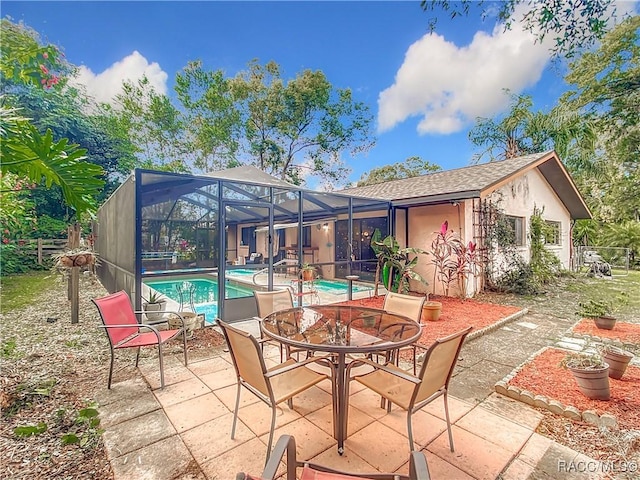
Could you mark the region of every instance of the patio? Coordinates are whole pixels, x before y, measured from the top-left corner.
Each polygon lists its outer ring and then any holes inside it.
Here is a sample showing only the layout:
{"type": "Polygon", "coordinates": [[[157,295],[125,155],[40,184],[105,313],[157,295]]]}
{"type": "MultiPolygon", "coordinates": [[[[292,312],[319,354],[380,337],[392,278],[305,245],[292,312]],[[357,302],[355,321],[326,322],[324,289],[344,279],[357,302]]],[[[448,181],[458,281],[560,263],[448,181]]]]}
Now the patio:
{"type": "MultiPolygon", "coordinates": [[[[177,478],[220,479],[233,478],[239,470],[260,474],[264,463],[270,416],[269,408],[248,392],[243,390],[235,441],[230,438],[235,392],[235,373],[227,353],[195,362],[185,367],[174,357],[167,358],[166,389],[159,390],[159,375],[154,358],[148,358],[141,365],[142,378],[115,383],[111,391],[104,390],[99,398],[104,439],[116,479],[141,478],[168,479],[177,478]]],[[[589,459],[534,432],[543,415],[525,405],[495,394],[476,404],[449,397],[456,450],[453,454],[449,450],[442,402],[437,400],[414,416],[415,439],[427,457],[432,478],[461,479],[524,479],[534,472],[544,472],[550,478],[557,478],[559,459],[569,463],[589,459]]],[[[354,383],[350,399],[349,435],[344,456],[339,456],[332,435],[332,415],[329,380],[295,398],[293,411],[285,405],[278,409],[275,438],[284,433],[295,435],[297,440],[299,457],[351,472],[407,472],[409,452],[404,411],[394,408],[390,414],[379,408],[379,397],[354,383]]],[[[277,364],[280,351],[274,347],[264,350],[268,364],[277,364]]]]}

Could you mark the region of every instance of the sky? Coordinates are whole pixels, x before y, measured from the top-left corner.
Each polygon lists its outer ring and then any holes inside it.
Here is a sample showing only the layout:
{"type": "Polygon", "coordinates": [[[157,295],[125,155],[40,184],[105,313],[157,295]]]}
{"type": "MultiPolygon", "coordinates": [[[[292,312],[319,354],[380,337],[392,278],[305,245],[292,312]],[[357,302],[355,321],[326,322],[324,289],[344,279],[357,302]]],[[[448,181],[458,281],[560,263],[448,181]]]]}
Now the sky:
{"type": "MultiPolygon", "coordinates": [[[[509,98],[504,91],[532,95],[535,109],[549,110],[568,87],[563,80],[567,65],[551,61],[548,44],[541,44],[516,24],[507,32],[491,18],[482,22],[478,14],[452,21],[441,14],[435,34],[428,31],[429,14],[420,10],[419,1],[403,2],[310,2],[202,2],[125,2],[23,2],[3,0],[1,15],[24,23],[38,32],[43,42],[60,46],[69,62],[81,67],[78,80],[100,101],[110,102],[124,79],[134,80],[145,74],[157,90],[172,97],[175,75],[191,61],[202,60],[204,69],[225,71],[230,77],[243,70],[253,58],[263,63],[272,60],[280,64],[285,78],[292,78],[305,69],[322,70],[334,88],[351,88],[355,99],[368,105],[374,118],[375,146],[365,154],[344,159],[352,171],[349,181],[356,181],[370,169],[418,156],[447,169],[465,167],[479,149],[469,142],[468,133],[477,117],[494,118],[508,110],[509,98]]],[[[637,9],[638,2],[619,2],[618,10],[637,9]]]]}

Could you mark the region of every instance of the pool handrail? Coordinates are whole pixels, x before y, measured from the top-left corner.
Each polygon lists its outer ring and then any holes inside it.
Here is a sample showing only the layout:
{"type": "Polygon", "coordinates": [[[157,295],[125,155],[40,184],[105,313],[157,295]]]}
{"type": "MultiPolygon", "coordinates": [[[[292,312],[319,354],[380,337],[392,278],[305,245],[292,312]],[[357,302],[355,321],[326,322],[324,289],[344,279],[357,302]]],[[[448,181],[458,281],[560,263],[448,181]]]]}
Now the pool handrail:
{"type": "MultiPolygon", "coordinates": [[[[286,264],[291,265],[296,265],[298,264],[297,260],[293,259],[283,259],[273,264],[273,268],[274,267],[286,264]]],[[[253,275],[252,280],[254,285],[261,286],[265,286],[265,284],[258,283],[256,280],[256,277],[268,271],[268,267],[259,270],[253,275]]],[[[273,286],[281,286],[285,287],[288,285],[281,284],[273,286]]]]}

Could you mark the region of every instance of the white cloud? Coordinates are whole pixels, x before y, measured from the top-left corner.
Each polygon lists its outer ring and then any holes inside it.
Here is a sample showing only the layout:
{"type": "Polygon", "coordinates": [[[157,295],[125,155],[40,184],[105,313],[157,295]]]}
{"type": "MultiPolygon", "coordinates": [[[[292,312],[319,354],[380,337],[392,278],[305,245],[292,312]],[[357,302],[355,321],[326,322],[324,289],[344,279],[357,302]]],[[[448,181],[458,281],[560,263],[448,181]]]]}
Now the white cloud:
{"type": "Polygon", "coordinates": [[[124,80],[135,81],[145,75],[157,93],[166,94],[167,90],[167,75],[157,62],[150,63],[137,50],[119,61],[97,75],[84,65],[80,67],[74,83],[80,84],[85,86],[88,94],[94,97],[98,102],[113,103],[114,97],[122,91],[122,84],[124,80]]]}
{"type": "Polygon", "coordinates": [[[520,93],[527,87],[537,83],[550,57],[548,45],[537,43],[531,33],[523,31],[514,24],[511,30],[504,31],[503,25],[497,25],[491,34],[478,31],[469,45],[459,47],[438,34],[427,34],[410,46],[405,55],[404,61],[396,75],[394,84],[379,94],[378,130],[383,133],[412,116],[422,116],[417,128],[420,134],[433,133],[446,134],[459,131],[478,116],[490,117],[506,107],[510,101],[502,89],[508,88],[514,93],[520,93]]]}

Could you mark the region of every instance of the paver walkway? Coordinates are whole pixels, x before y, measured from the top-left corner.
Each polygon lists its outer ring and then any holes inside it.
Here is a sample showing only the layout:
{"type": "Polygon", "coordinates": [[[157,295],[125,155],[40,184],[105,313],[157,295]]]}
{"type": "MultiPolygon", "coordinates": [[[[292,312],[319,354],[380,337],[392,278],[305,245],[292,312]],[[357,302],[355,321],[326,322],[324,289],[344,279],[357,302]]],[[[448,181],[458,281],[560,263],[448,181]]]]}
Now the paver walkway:
{"type": "MultiPolygon", "coordinates": [[[[227,354],[209,359],[193,362],[186,368],[176,359],[168,357],[165,374],[167,387],[160,391],[156,359],[150,359],[141,365],[142,377],[117,383],[117,374],[111,391],[105,390],[99,399],[105,443],[112,463],[116,480],[144,478],[157,479],[191,478],[204,479],[233,479],[239,470],[260,474],[264,463],[271,410],[250,393],[243,390],[236,439],[230,439],[236,388],[234,371],[227,354]]],[[[492,479],[599,478],[595,475],[577,472],[575,466],[589,459],[534,432],[542,417],[540,413],[525,405],[492,392],[494,384],[546,342],[561,335],[571,323],[539,315],[530,314],[463,346],[461,362],[452,384],[454,395],[449,400],[456,452],[449,451],[442,401],[438,399],[414,415],[414,437],[427,457],[432,479],[492,479]]],[[[296,436],[299,457],[351,472],[407,472],[409,452],[405,412],[395,407],[390,414],[379,408],[379,397],[355,383],[350,399],[349,432],[343,457],[338,455],[332,432],[330,382],[326,381],[294,398],[294,408],[279,407],[274,440],[284,433],[296,436]]],[[[279,356],[278,348],[265,351],[268,363],[275,364],[279,356]]]]}

